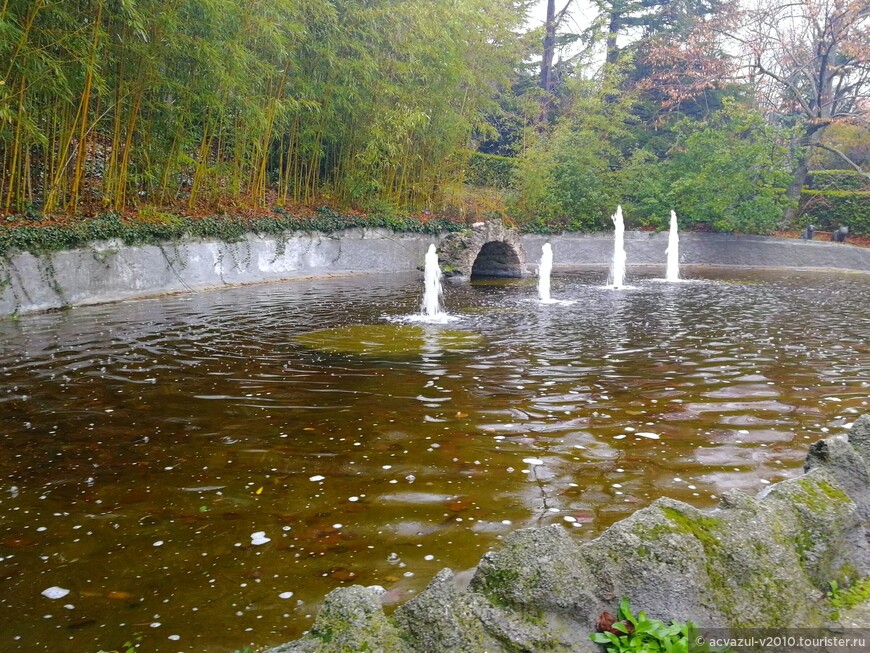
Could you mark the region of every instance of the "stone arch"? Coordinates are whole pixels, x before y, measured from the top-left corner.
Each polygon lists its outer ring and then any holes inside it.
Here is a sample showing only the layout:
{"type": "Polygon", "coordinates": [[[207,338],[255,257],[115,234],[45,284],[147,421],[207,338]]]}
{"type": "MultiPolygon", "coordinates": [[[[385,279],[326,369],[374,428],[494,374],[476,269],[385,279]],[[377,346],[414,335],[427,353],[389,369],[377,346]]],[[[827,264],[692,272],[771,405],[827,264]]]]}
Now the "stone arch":
{"type": "Polygon", "coordinates": [[[445,276],[459,276],[468,279],[475,276],[518,278],[523,276],[525,270],[526,258],[519,234],[516,230],[505,227],[500,221],[476,223],[469,229],[449,234],[442,240],[438,248],[440,264],[445,276]]]}
{"type": "Polygon", "coordinates": [[[522,276],[519,257],[510,244],[504,241],[490,241],[483,244],[473,262],[470,277],[518,277],[522,276]]]}

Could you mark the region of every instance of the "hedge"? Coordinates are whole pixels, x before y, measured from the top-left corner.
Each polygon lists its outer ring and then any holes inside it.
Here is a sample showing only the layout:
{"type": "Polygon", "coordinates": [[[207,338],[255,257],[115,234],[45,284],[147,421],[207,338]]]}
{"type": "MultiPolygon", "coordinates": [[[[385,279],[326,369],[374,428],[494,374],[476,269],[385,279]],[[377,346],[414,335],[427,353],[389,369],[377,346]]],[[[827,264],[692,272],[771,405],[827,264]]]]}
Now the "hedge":
{"type": "Polygon", "coordinates": [[[818,229],[824,231],[830,231],[841,226],[847,226],[851,234],[870,235],[870,191],[843,191],[831,190],[827,191],[809,190],[804,190],[801,195],[799,223],[801,227],[812,224],[818,229]]]}
{"type": "Polygon", "coordinates": [[[199,219],[162,213],[160,222],[139,219],[125,220],[116,214],[108,213],[95,218],[53,225],[50,218],[37,215],[16,218],[8,217],[9,226],[0,226],[0,258],[18,251],[26,251],[37,254],[84,246],[91,242],[118,238],[127,245],[157,244],[161,242],[174,241],[184,237],[220,239],[229,242],[239,241],[248,233],[277,236],[299,231],[331,233],[355,227],[388,228],[398,232],[419,232],[433,234],[464,229],[465,225],[442,218],[432,218],[425,221],[413,216],[342,214],[328,207],[318,208],[313,215],[301,216],[293,215],[278,207],[273,214],[259,217],[250,220],[232,216],[212,216],[199,219]]]}
{"type": "Polygon", "coordinates": [[[857,191],[870,190],[870,183],[867,178],[854,170],[817,170],[809,172],[806,182],[806,187],[812,190],[829,191],[857,191]]]}
{"type": "Polygon", "coordinates": [[[509,188],[513,183],[513,179],[517,163],[515,158],[496,155],[492,155],[471,151],[465,177],[466,183],[473,186],[484,187],[509,188]]]}

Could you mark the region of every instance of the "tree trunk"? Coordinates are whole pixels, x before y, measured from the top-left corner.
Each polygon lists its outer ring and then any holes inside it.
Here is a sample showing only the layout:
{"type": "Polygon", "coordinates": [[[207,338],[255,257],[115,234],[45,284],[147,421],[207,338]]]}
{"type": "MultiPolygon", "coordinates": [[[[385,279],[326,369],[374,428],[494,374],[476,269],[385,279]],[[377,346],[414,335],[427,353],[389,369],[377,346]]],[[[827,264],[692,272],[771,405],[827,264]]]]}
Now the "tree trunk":
{"type": "Polygon", "coordinates": [[[552,68],[555,46],[556,27],[555,6],[555,0],[548,0],[547,7],[547,15],[545,27],[545,34],[543,42],[543,52],[540,75],[540,87],[546,91],[551,91],[551,84],[552,68]]]}
{"type": "Polygon", "coordinates": [[[786,190],[786,198],[790,201],[783,215],[783,226],[789,228],[793,226],[799,211],[798,203],[809,171],[809,161],[811,149],[819,143],[827,126],[827,123],[819,124],[810,123],[806,128],[806,134],[798,148],[798,157],[797,164],[792,174],[792,180],[786,190]]]}
{"type": "Polygon", "coordinates": [[[609,16],[610,20],[608,27],[608,32],[606,40],[606,63],[612,66],[617,63],[619,56],[619,50],[617,44],[617,38],[622,16],[617,11],[612,11],[609,16]]]}

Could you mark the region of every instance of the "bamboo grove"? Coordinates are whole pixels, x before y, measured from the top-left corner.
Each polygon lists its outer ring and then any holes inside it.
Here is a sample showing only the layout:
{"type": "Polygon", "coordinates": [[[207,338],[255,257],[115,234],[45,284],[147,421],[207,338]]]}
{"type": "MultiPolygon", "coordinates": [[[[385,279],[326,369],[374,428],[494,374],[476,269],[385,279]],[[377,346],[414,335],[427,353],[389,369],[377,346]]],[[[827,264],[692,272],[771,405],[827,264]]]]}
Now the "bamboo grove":
{"type": "Polygon", "coordinates": [[[190,208],[226,204],[258,205],[307,202],[326,196],[346,206],[378,202],[419,209],[437,202],[459,175],[459,154],[518,57],[519,33],[525,14],[524,0],[448,0],[436,3],[401,0],[0,0],[0,211],[43,211],[122,210],[130,206],[187,204],[190,208]]]}

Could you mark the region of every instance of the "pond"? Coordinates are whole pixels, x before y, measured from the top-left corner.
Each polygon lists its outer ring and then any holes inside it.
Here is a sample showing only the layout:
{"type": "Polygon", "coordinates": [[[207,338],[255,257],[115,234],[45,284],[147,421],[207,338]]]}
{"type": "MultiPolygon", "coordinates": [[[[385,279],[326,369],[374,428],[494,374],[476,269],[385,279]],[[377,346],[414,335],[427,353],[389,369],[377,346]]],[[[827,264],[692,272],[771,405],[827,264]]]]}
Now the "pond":
{"type": "Polygon", "coordinates": [[[394,604],[415,595],[440,568],[468,569],[512,528],[559,523],[586,539],[664,494],[701,507],[714,507],[722,493],[735,488],[751,493],[800,472],[808,443],[844,431],[858,414],[870,411],[870,275],[690,270],[691,283],[667,284],[632,273],[630,290],[605,289],[602,271],[574,270],[553,276],[553,298],[575,300],[571,305],[541,305],[532,279],[446,287],[446,308],[461,319],[444,326],[408,325],[389,319],[418,311],[423,287],[419,274],[298,281],[91,307],[0,322],[0,650],[97,653],[140,635],[143,650],[159,653],[232,651],[247,645],[272,645],[298,637],[311,624],[323,595],[338,585],[381,584],[394,604]]]}

